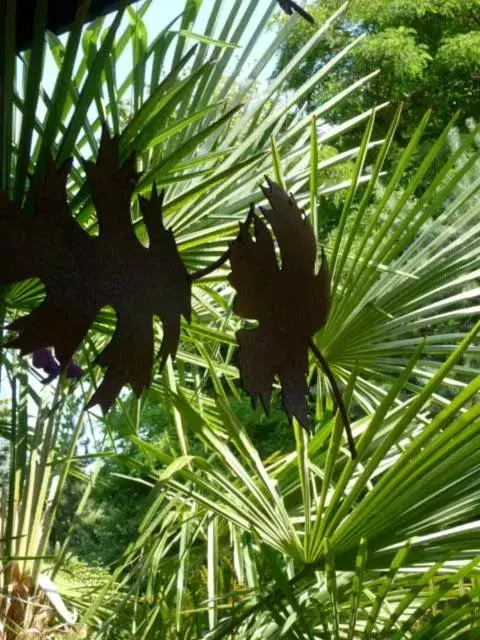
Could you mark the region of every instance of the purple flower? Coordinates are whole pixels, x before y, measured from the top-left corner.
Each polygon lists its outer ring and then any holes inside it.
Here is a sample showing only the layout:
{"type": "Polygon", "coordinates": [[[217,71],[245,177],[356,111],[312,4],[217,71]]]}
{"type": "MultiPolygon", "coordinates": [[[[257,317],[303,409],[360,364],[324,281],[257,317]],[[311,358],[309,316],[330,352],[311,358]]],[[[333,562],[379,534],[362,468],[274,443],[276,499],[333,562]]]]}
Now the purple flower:
{"type": "MultiPolygon", "coordinates": [[[[47,384],[60,375],[61,369],[60,365],[53,355],[50,349],[46,348],[40,348],[42,349],[35,350],[32,355],[32,363],[35,368],[42,369],[48,376],[42,381],[47,384]]],[[[70,361],[67,366],[66,371],[67,378],[74,379],[78,379],[84,375],[83,369],[74,362],[70,361]]]]}
{"type": "Polygon", "coordinates": [[[71,360],[67,366],[66,372],[66,376],[71,379],[77,379],[81,378],[84,374],[85,373],[83,369],[78,365],[72,361],[71,360]]]}
{"type": "Polygon", "coordinates": [[[32,361],[34,367],[42,369],[47,374],[53,379],[60,374],[60,366],[58,362],[54,357],[50,350],[46,348],[42,348],[33,352],[33,356],[32,361]]]}

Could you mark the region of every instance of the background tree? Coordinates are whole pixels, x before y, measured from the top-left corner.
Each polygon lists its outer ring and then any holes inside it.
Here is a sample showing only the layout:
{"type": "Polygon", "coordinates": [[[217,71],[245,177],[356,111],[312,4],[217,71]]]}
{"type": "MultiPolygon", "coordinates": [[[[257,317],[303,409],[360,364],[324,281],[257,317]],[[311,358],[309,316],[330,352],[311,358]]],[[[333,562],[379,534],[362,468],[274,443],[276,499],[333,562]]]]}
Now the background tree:
{"type": "MultiPolygon", "coordinates": [[[[330,112],[336,122],[341,121],[352,108],[352,103],[361,110],[384,101],[401,102],[405,104],[404,116],[397,133],[404,140],[411,131],[411,127],[429,107],[434,108],[427,137],[434,138],[459,108],[465,118],[477,116],[480,96],[480,0],[353,0],[341,20],[337,20],[316,45],[302,60],[289,79],[289,88],[296,89],[319,68],[334,57],[337,52],[355,37],[365,33],[365,38],[335,69],[323,83],[318,83],[305,99],[311,106],[333,94],[359,77],[378,68],[382,72],[359,92],[330,112]]],[[[308,40],[318,27],[342,4],[342,0],[318,0],[307,7],[315,18],[316,26],[309,25],[304,21],[299,21],[284,40],[273,76],[278,75],[287,62],[308,40]]],[[[377,119],[377,123],[386,129],[392,113],[386,110],[377,119]]]]}

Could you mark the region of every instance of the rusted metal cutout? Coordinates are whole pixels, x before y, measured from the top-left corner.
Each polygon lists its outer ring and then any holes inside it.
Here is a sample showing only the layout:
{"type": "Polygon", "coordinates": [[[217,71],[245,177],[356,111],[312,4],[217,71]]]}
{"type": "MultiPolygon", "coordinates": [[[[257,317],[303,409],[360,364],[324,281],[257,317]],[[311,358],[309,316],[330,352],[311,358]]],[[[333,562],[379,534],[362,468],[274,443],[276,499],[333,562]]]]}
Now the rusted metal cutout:
{"type": "Polygon", "coordinates": [[[120,165],[118,140],[103,130],[97,162],[85,162],[85,170],[99,224],[99,236],[90,236],[76,223],[69,208],[66,186],[71,164],[69,159],[58,168],[49,154],[44,175],[31,177],[31,196],[34,206],[33,217],[17,210],[5,193],[0,193],[0,285],[35,277],[41,279],[47,289],[44,301],[29,314],[12,322],[9,327],[19,335],[9,344],[27,354],[43,348],[52,348],[62,370],[66,369],[101,308],[110,305],[118,315],[116,329],[110,342],[99,356],[98,363],[107,370],[102,382],[88,405],[100,404],[104,412],[109,409],[123,385],[129,383],[138,396],[150,384],[154,357],[153,316],[157,315],[163,323],[163,338],[160,350],[161,364],[170,355],[175,356],[179,341],[181,316],[190,319],[191,280],[181,259],[171,230],[165,229],[162,218],[162,196],[154,187],[150,199],[140,197],[140,206],[149,237],[149,247],[144,247],[137,238],[131,223],[131,201],[139,177],[134,154],[120,165]]]}

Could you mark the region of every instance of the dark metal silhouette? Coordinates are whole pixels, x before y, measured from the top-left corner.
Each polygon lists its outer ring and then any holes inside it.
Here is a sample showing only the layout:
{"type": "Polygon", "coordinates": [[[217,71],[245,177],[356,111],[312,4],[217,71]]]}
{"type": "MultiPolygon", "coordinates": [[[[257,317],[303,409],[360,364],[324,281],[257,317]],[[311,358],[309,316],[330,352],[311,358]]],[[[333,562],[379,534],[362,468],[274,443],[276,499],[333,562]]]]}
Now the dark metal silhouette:
{"type": "Polygon", "coordinates": [[[269,180],[269,188],[263,190],[272,209],[260,208],[274,234],[279,246],[281,266],[278,262],[273,237],[266,225],[252,207],[247,222],[241,224],[238,238],[229,246],[232,271],[229,280],[238,293],[234,302],[234,312],[244,318],[258,321],[258,327],[240,329],[237,334],[242,385],[253,400],[260,400],[264,407],[268,407],[275,375],[279,377],[282,388],[283,403],[290,420],[295,416],[305,429],[309,429],[309,414],[307,400],[307,383],[309,339],[325,324],[328,314],[330,281],[327,263],[324,256],[319,273],[315,273],[317,247],[312,227],[302,214],[293,197],[269,180]],[[249,231],[253,223],[254,237],[249,231]]]}
{"type": "Polygon", "coordinates": [[[315,21],[311,15],[295,2],[292,0],[276,0],[285,13],[292,16],[295,11],[298,14],[303,18],[312,24],[315,24],[315,21]]]}
{"type": "Polygon", "coordinates": [[[107,412],[124,384],[130,383],[137,396],[150,384],[153,364],[153,315],[159,316],[163,324],[163,338],[160,350],[161,366],[169,355],[175,356],[180,336],[180,317],[190,318],[191,281],[178,252],[172,232],[164,227],[162,219],[162,196],[153,188],[150,200],[140,197],[140,205],[149,237],[149,248],[145,247],[138,241],[131,223],[131,200],[138,178],[133,154],[120,166],[118,142],[103,130],[98,160],[84,164],[99,224],[99,236],[90,236],[74,221],[67,202],[66,186],[71,160],[56,168],[52,156],[48,157],[45,175],[31,178],[31,192],[35,215],[31,216],[17,210],[4,193],[0,192],[0,286],[38,276],[46,287],[46,299],[29,314],[15,320],[8,328],[19,333],[10,344],[25,353],[52,347],[62,370],[68,367],[75,351],[85,337],[100,309],[108,305],[114,308],[117,315],[116,329],[110,342],[98,358],[98,364],[107,369],[102,383],[88,405],[98,404],[107,412]]]}

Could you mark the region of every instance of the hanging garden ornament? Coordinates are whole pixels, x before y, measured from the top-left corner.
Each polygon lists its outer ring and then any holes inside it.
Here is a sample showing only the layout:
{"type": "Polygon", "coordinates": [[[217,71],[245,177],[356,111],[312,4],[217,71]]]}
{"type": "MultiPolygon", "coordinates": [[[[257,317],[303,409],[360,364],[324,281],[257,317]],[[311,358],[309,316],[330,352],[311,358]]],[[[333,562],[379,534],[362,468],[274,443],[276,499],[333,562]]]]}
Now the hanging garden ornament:
{"type": "Polygon", "coordinates": [[[33,217],[17,210],[4,193],[0,193],[0,286],[28,278],[38,277],[45,284],[46,296],[43,302],[29,314],[12,322],[9,327],[19,335],[9,344],[27,354],[43,348],[52,348],[63,371],[68,367],[76,350],[84,339],[100,309],[107,306],[113,307],[117,317],[116,329],[110,342],[96,360],[107,372],[88,406],[99,404],[105,412],[109,409],[124,384],[129,383],[138,396],[150,384],[154,357],[153,316],[159,316],[163,324],[163,338],[160,350],[161,366],[169,355],[174,356],[178,347],[181,315],[189,320],[191,281],[180,257],[172,232],[164,227],[162,216],[162,197],[153,187],[150,200],[139,196],[140,206],[149,238],[148,248],[139,243],[131,223],[131,201],[139,176],[133,154],[120,164],[119,142],[103,130],[97,162],[85,162],[86,174],[97,216],[99,229],[98,237],[89,235],[75,221],[68,206],[66,186],[71,164],[70,159],[57,168],[51,155],[47,156],[45,175],[31,177],[31,193],[34,209],[33,217]]]}
{"type": "Polygon", "coordinates": [[[315,24],[314,18],[300,6],[292,0],[277,0],[278,3],[283,10],[287,15],[293,15],[294,12],[298,13],[300,16],[312,24],[315,24]]]}
{"type": "Polygon", "coordinates": [[[234,303],[234,312],[246,319],[259,321],[257,328],[241,328],[237,333],[241,381],[244,389],[254,401],[259,400],[267,409],[276,375],[280,380],[284,407],[291,420],[294,416],[305,429],[309,430],[309,416],[307,398],[308,349],[310,339],[325,324],[330,306],[330,278],[326,259],[323,255],[319,272],[315,273],[317,247],[313,229],[298,207],[293,197],[267,178],[268,188],[263,190],[272,208],[261,210],[272,230],[280,251],[280,265],[277,259],[274,238],[263,220],[256,214],[253,205],[246,223],[240,223],[240,233],[230,246],[231,275],[229,279],[237,293],[234,303]],[[249,230],[253,222],[253,236],[249,230]]]}

